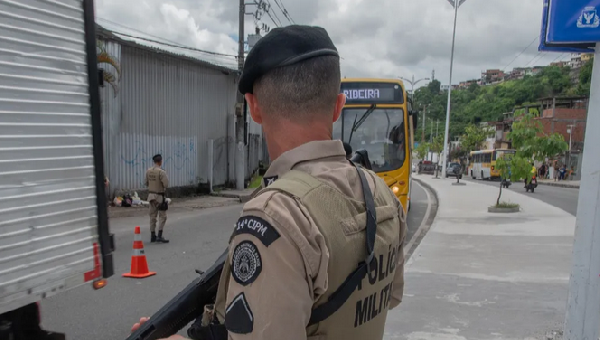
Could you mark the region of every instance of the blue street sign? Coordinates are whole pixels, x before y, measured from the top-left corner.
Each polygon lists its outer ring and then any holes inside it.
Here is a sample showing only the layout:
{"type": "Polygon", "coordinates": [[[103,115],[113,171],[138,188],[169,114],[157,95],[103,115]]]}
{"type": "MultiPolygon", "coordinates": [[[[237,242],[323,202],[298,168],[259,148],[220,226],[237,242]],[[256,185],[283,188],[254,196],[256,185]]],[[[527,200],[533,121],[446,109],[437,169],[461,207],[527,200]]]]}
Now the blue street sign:
{"type": "Polygon", "coordinates": [[[600,0],[544,0],[542,23],[540,39],[539,51],[577,53],[594,53],[595,42],[600,42],[600,27],[596,27],[595,21],[600,20],[599,12],[594,8],[600,9],[600,0]]]}
{"type": "Polygon", "coordinates": [[[593,43],[600,42],[600,14],[598,11],[600,8],[600,0],[550,0],[549,4],[548,19],[548,28],[546,41],[552,43],[593,43]]]}

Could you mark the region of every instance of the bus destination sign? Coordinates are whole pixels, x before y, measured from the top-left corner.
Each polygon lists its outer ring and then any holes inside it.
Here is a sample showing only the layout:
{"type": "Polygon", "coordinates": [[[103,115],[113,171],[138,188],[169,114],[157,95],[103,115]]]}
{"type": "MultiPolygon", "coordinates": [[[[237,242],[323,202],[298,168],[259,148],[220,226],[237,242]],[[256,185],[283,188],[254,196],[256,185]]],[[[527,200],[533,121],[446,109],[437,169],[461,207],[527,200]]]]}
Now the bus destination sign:
{"type": "Polygon", "coordinates": [[[357,100],[392,101],[394,100],[394,93],[393,89],[385,88],[387,89],[346,89],[342,91],[346,96],[347,100],[357,100]]]}
{"type": "Polygon", "coordinates": [[[404,102],[402,87],[398,84],[390,83],[342,83],[340,92],[346,95],[346,104],[367,104],[371,103],[382,104],[400,104],[404,102]]]}

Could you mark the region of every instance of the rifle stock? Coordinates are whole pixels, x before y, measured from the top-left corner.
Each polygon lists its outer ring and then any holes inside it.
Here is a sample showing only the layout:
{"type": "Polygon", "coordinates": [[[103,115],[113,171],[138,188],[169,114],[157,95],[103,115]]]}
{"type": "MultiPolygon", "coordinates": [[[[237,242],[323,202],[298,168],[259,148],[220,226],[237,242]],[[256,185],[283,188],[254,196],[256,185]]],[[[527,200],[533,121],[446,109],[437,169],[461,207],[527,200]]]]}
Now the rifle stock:
{"type": "Polygon", "coordinates": [[[126,340],[155,340],[168,337],[175,334],[189,323],[203,315],[205,305],[214,303],[220,278],[224,263],[227,257],[227,251],[225,251],[209,269],[198,278],[193,281],[183,290],[165,305],[137,330],[130,335],[126,340]]]}

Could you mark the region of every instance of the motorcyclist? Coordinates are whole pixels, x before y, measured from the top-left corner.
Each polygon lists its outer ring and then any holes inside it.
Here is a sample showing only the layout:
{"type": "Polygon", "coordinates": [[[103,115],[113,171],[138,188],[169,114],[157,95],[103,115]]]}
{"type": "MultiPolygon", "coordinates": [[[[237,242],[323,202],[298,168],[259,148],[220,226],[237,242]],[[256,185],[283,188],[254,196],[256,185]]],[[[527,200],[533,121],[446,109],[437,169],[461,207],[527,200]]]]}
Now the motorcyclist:
{"type": "Polygon", "coordinates": [[[526,188],[528,184],[532,183],[535,178],[537,174],[537,170],[533,162],[531,164],[532,167],[531,172],[531,178],[529,182],[529,183],[526,181],[525,186],[526,188]]]}

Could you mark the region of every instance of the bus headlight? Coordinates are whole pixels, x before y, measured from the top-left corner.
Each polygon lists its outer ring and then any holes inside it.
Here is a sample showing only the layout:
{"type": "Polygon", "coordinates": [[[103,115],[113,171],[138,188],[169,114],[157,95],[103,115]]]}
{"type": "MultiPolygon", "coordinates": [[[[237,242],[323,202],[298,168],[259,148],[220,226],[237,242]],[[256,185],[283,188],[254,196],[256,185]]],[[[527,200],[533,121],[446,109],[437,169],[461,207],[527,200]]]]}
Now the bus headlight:
{"type": "Polygon", "coordinates": [[[400,190],[401,189],[397,186],[395,184],[392,188],[392,190],[394,194],[398,194],[398,193],[400,190]]]}

